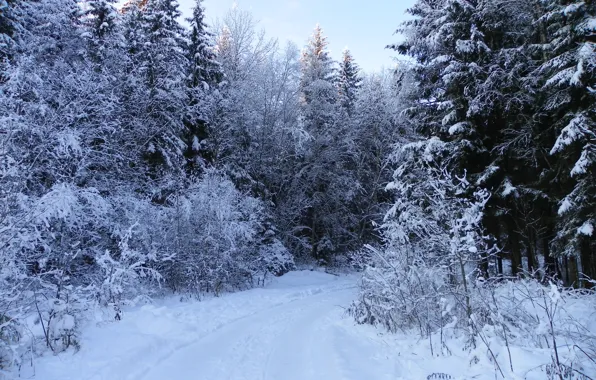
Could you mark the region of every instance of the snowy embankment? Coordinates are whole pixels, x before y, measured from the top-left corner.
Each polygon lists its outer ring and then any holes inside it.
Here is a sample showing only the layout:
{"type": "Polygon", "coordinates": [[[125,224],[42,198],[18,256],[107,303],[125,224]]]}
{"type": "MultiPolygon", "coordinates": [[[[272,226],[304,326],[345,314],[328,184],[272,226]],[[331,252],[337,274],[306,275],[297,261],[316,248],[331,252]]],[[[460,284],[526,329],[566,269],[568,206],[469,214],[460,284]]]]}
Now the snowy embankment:
{"type": "MultiPolygon", "coordinates": [[[[172,298],[126,310],[123,319],[117,322],[94,321],[83,330],[80,352],[68,352],[55,356],[48,355],[35,361],[33,373],[22,373],[20,376],[43,380],[101,380],[133,379],[160,380],[224,380],[350,380],[469,379],[495,379],[495,367],[486,359],[470,364],[470,357],[487,358],[487,352],[472,352],[458,348],[457,340],[452,341],[451,355],[431,355],[428,341],[420,341],[413,335],[391,335],[371,326],[356,325],[344,310],[357,295],[358,276],[336,276],[314,271],[302,271],[287,274],[265,287],[200,301],[182,301],[172,298]]],[[[530,350],[512,347],[511,351],[516,363],[514,374],[503,367],[506,379],[547,379],[545,371],[530,370],[550,361],[549,350],[530,350]]],[[[494,346],[496,355],[502,357],[508,354],[494,346]]]]}

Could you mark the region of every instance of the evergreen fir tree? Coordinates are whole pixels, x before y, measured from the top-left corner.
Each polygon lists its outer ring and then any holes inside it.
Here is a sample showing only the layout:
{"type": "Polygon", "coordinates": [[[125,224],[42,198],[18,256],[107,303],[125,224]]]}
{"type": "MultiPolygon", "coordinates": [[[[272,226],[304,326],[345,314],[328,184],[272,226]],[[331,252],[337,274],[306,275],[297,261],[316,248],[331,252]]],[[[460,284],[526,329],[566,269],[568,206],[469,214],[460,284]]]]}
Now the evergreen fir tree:
{"type": "Polygon", "coordinates": [[[494,193],[487,205],[485,220],[491,233],[500,239],[500,243],[511,256],[514,275],[521,268],[523,250],[528,258],[528,271],[534,271],[538,266],[537,251],[544,251],[552,219],[550,212],[541,213],[526,205],[539,204],[546,210],[550,209],[551,200],[544,191],[545,171],[549,164],[544,155],[544,137],[535,118],[537,99],[528,89],[534,82],[528,75],[534,70],[539,59],[529,46],[534,46],[541,35],[534,25],[536,4],[523,1],[431,1],[421,0],[409,11],[420,20],[406,22],[401,30],[409,36],[404,43],[393,47],[417,59],[416,74],[419,100],[409,112],[417,131],[428,137],[436,136],[452,144],[453,153],[449,159],[451,169],[466,173],[474,186],[491,189],[494,193]]]}
{"type": "Polygon", "coordinates": [[[405,108],[406,103],[404,99],[396,99],[399,95],[392,86],[401,86],[395,83],[395,77],[386,73],[365,76],[359,89],[352,117],[350,117],[350,138],[353,142],[353,165],[356,178],[361,187],[356,199],[354,212],[361,215],[359,230],[360,238],[367,242],[374,242],[377,232],[375,227],[382,223],[384,213],[388,205],[388,193],[384,191],[385,186],[391,181],[392,170],[387,161],[397,140],[403,138],[402,133],[398,128],[396,116],[401,108],[405,108]]]}
{"type": "Polygon", "coordinates": [[[202,86],[209,86],[222,80],[221,64],[216,59],[215,49],[213,45],[214,35],[208,30],[208,26],[205,22],[205,11],[202,4],[204,0],[197,0],[191,17],[187,19],[190,26],[188,34],[188,58],[190,62],[191,72],[192,77],[191,82],[191,87],[202,86]]]}
{"type": "Polygon", "coordinates": [[[330,57],[327,49],[328,43],[321,27],[317,25],[312,36],[303,52],[301,61],[302,67],[301,89],[302,99],[306,108],[307,118],[313,128],[323,128],[325,124],[332,121],[332,117],[335,110],[335,105],[337,97],[334,87],[335,75],[334,62],[330,57]]]}
{"type": "Polygon", "coordinates": [[[354,177],[353,155],[350,151],[349,123],[340,117],[341,106],[338,101],[334,63],[330,57],[327,48],[327,40],[318,24],[312,36],[303,52],[301,61],[302,65],[301,91],[302,111],[301,119],[310,138],[305,150],[304,159],[298,180],[304,184],[298,186],[310,202],[304,216],[303,223],[309,227],[310,256],[318,260],[329,261],[336,253],[351,249],[356,240],[359,221],[351,206],[360,188],[354,177]]]}
{"type": "Polygon", "coordinates": [[[14,35],[17,22],[16,16],[13,9],[15,0],[0,0],[0,85],[6,80],[5,76],[9,66],[10,61],[14,54],[13,50],[15,47],[14,35]]]}
{"type": "Polygon", "coordinates": [[[190,173],[195,174],[208,163],[214,160],[213,147],[209,147],[209,141],[211,116],[220,96],[217,87],[223,79],[223,73],[221,69],[221,65],[217,62],[213,44],[214,35],[207,28],[202,0],[197,0],[191,19],[187,19],[190,25],[190,29],[188,33],[188,44],[187,53],[189,65],[189,111],[185,121],[186,128],[184,138],[187,147],[185,155],[190,173]]]}
{"type": "Polygon", "coordinates": [[[349,50],[345,48],[340,64],[337,82],[338,87],[339,101],[341,105],[346,111],[349,116],[353,115],[358,90],[362,81],[359,74],[360,69],[354,60],[349,50]]]}
{"type": "Polygon", "coordinates": [[[87,22],[93,34],[94,38],[101,40],[117,27],[118,13],[114,5],[117,2],[114,0],[91,0],[86,3],[85,17],[87,18],[87,22]]]}
{"type": "Polygon", "coordinates": [[[182,140],[184,129],[184,110],[188,104],[188,85],[187,74],[188,62],[185,52],[187,42],[184,36],[184,30],[178,20],[180,15],[177,2],[170,0],[151,0],[144,4],[130,4],[126,13],[124,34],[126,38],[130,64],[129,77],[126,81],[128,95],[126,104],[127,110],[122,117],[126,120],[130,120],[129,126],[137,132],[142,145],[140,147],[146,168],[145,174],[154,180],[165,180],[168,173],[174,173],[182,170],[184,152],[186,145],[182,140]]]}
{"type": "Polygon", "coordinates": [[[540,20],[547,32],[548,42],[542,47],[549,57],[537,72],[541,77],[546,93],[543,112],[557,138],[549,152],[557,158],[558,177],[556,181],[561,186],[558,231],[555,238],[556,251],[565,258],[579,261],[581,266],[580,270],[586,276],[593,279],[596,275],[596,236],[593,231],[596,226],[596,111],[594,107],[596,100],[596,49],[595,31],[596,5],[592,2],[578,2],[566,0],[551,1],[546,12],[540,20]]]}

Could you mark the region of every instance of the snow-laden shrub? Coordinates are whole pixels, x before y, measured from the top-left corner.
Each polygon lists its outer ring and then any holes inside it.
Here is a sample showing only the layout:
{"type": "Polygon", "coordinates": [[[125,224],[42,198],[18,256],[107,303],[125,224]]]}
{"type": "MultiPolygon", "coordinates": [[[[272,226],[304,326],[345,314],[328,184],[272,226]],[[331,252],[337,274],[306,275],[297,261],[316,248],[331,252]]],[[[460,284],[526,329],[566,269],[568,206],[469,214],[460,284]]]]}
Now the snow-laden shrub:
{"type": "Polygon", "coordinates": [[[516,357],[511,352],[511,347],[523,347],[529,350],[545,350],[551,358],[550,362],[543,363],[536,371],[546,372],[548,379],[584,379],[583,374],[596,375],[596,327],[593,310],[596,310],[596,292],[583,289],[564,288],[553,280],[546,285],[534,279],[526,278],[515,281],[500,281],[496,279],[477,283],[472,293],[472,301],[475,310],[473,318],[479,331],[480,338],[496,351],[500,349],[508,353],[507,357],[499,358],[498,362],[501,367],[513,370],[516,366],[516,357]]]}
{"type": "Polygon", "coordinates": [[[15,319],[8,315],[0,314],[0,370],[11,367],[15,361],[17,354],[14,348],[20,340],[21,336],[20,327],[15,319]]]}
{"type": "Polygon", "coordinates": [[[263,275],[270,273],[275,276],[280,276],[296,268],[295,266],[292,254],[288,250],[278,239],[274,238],[273,239],[269,238],[270,241],[262,243],[259,250],[259,258],[255,269],[263,271],[263,275]]]}
{"type": "Polygon", "coordinates": [[[112,318],[117,320],[123,317],[123,306],[155,291],[160,284],[166,283],[175,290],[212,293],[251,287],[263,282],[268,273],[279,275],[293,268],[292,256],[276,237],[275,229],[266,222],[266,215],[261,202],[238,191],[232,182],[217,172],[207,172],[204,177],[185,189],[173,194],[162,204],[158,204],[148,197],[122,190],[111,195],[65,182],[56,184],[41,196],[24,195],[17,192],[5,217],[0,222],[1,251],[0,259],[0,360],[3,366],[19,365],[28,356],[41,354],[45,351],[59,352],[79,345],[79,330],[87,318],[87,312],[96,305],[113,310],[112,318]]]}
{"type": "Polygon", "coordinates": [[[16,191],[11,212],[4,218],[0,233],[2,249],[0,256],[0,312],[4,321],[0,327],[4,351],[10,348],[8,357],[12,364],[18,364],[27,353],[38,352],[41,346],[56,352],[78,345],[77,332],[77,318],[83,309],[89,293],[83,295],[80,289],[86,287],[85,280],[79,277],[79,265],[87,254],[80,245],[84,240],[93,239],[98,224],[104,223],[110,206],[94,189],[81,189],[66,183],[58,183],[39,197],[27,196],[16,191]],[[36,329],[29,325],[30,320],[40,328],[36,329]]]}
{"type": "Polygon", "coordinates": [[[147,245],[134,242],[134,247],[130,244],[135,231],[130,227],[152,208],[149,202],[131,198],[122,203],[104,196],[92,188],[83,188],[67,183],[58,183],[38,198],[17,193],[12,209],[0,229],[2,249],[0,253],[0,328],[0,355],[2,362],[17,366],[28,356],[40,354],[46,351],[59,352],[79,345],[79,330],[86,317],[86,312],[98,302],[118,309],[123,296],[135,296],[141,293],[137,283],[143,280],[143,275],[154,271],[151,266],[155,260],[155,251],[146,250],[147,245]],[[139,205],[142,212],[135,213],[129,211],[139,205]]]}
{"type": "MultiPolygon", "coordinates": [[[[374,249],[368,266],[363,275],[362,288],[359,299],[350,310],[359,322],[384,325],[390,331],[405,330],[416,327],[424,337],[447,323],[454,323],[459,327],[469,329],[471,312],[470,288],[478,276],[483,276],[483,264],[487,262],[490,251],[481,227],[482,211],[490,195],[485,191],[478,191],[470,196],[470,186],[465,177],[456,177],[434,159],[446,149],[445,144],[436,138],[423,142],[405,145],[398,152],[400,167],[396,170],[393,182],[386,187],[396,193],[396,200],[393,206],[387,213],[382,227],[387,245],[381,250],[374,249]]],[[[471,340],[475,334],[471,330],[471,340]]]]}
{"type": "Polygon", "coordinates": [[[163,272],[167,282],[176,291],[211,292],[218,294],[223,291],[251,287],[264,272],[281,273],[292,265],[292,258],[279,241],[270,237],[265,239],[260,235],[266,217],[262,202],[239,191],[229,179],[215,171],[209,171],[199,180],[182,193],[174,195],[170,200],[172,204],[169,211],[170,227],[167,233],[169,239],[172,243],[167,248],[172,254],[171,260],[163,264],[163,272]]]}
{"type": "Polygon", "coordinates": [[[382,326],[393,333],[399,330],[408,330],[413,327],[419,328],[421,334],[426,335],[440,323],[436,320],[441,317],[441,299],[445,291],[446,281],[443,272],[440,267],[423,265],[420,261],[409,264],[406,252],[402,251],[388,251],[382,252],[374,249],[374,254],[371,258],[361,280],[361,288],[357,301],[351,306],[350,311],[357,322],[382,326]]]}
{"type": "Polygon", "coordinates": [[[495,250],[481,227],[484,206],[490,195],[482,190],[472,193],[470,184],[462,177],[453,176],[438,163],[445,145],[437,139],[406,145],[398,152],[400,165],[389,188],[396,192],[396,202],[387,214],[382,228],[386,239],[384,249],[370,248],[359,295],[349,310],[358,322],[382,326],[392,332],[416,332],[427,341],[432,355],[450,355],[462,349],[468,353],[471,364],[482,362],[494,368],[499,377],[506,378],[515,371],[516,363],[515,347],[546,352],[552,359],[535,368],[546,374],[548,379],[588,379],[596,372],[596,325],[593,321],[596,299],[596,292],[561,288],[554,278],[548,286],[534,279],[506,279],[494,276],[488,260],[495,250]]]}
{"type": "Polygon", "coordinates": [[[161,275],[157,270],[153,268],[154,264],[155,256],[151,254],[147,254],[130,247],[129,242],[138,223],[130,227],[119,243],[119,251],[112,253],[106,250],[103,255],[97,258],[96,262],[100,269],[100,277],[104,281],[96,288],[100,303],[105,306],[110,306],[114,309],[116,321],[121,319],[121,309],[124,298],[131,289],[135,289],[134,294],[128,294],[130,297],[139,296],[140,292],[137,286],[140,281],[150,281],[158,284],[162,279],[161,275]]]}
{"type": "Polygon", "coordinates": [[[347,266],[353,270],[360,272],[364,271],[369,265],[372,262],[374,249],[372,250],[370,246],[366,246],[358,250],[351,252],[346,255],[347,266]]]}
{"type": "MultiPolygon", "coordinates": [[[[48,348],[55,353],[64,351],[71,347],[77,349],[80,347],[79,340],[81,322],[84,312],[90,305],[88,304],[89,296],[84,289],[67,285],[58,288],[54,287],[55,293],[53,295],[40,292],[34,295],[33,301],[37,315],[33,323],[42,329],[43,339],[34,339],[40,336],[34,337],[33,343],[37,352],[43,352],[37,348],[40,346],[48,348]]],[[[39,328],[35,329],[39,332],[39,328]]]]}

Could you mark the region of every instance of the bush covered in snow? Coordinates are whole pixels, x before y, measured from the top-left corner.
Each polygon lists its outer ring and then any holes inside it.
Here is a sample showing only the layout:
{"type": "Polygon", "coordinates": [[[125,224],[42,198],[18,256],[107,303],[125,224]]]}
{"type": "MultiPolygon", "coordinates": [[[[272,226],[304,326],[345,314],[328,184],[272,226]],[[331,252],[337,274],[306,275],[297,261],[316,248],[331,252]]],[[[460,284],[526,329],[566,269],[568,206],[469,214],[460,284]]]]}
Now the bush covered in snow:
{"type": "Polygon", "coordinates": [[[386,238],[386,248],[374,251],[363,278],[363,290],[360,303],[352,310],[359,321],[384,324],[389,330],[394,331],[416,325],[424,335],[443,324],[440,319],[443,299],[449,294],[458,305],[461,313],[458,317],[460,321],[468,320],[470,313],[470,288],[478,276],[487,276],[489,257],[493,251],[481,227],[482,210],[490,196],[486,191],[477,191],[470,201],[468,196],[469,184],[465,177],[460,178],[449,173],[445,167],[435,161],[434,156],[444,154],[447,145],[437,139],[431,139],[425,142],[409,144],[398,150],[396,159],[402,164],[395,172],[394,181],[387,186],[397,194],[395,204],[388,212],[382,227],[386,238]]]}
{"type": "Polygon", "coordinates": [[[265,227],[265,211],[261,201],[241,193],[230,180],[219,173],[213,171],[208,173],[183,193],[172,197],[168,214],[173,222],[164,240],[176,243],[167,247],[173,255],[161,265],[168,285],[177,290],[196,292],[213,292],[217,294],[223,291],[251,287],[258,283],[257,279],[268,271],[277,274],[284,274],[293,264],[293,258],[281,243],[275,239],[275,233],[265,227]]]}
{"type": "Polygon", "coordinates": [[[232,182],[217,172],[211,170],[182,193],[175,193],[162,205],[156,205],[148,199],[130,196],[103,197],[95,191],[62,184],[56,186],[39,198],[27,197],[21,205],[28,210],[26,223],[19,225],[5,225],[3,232],[11,231],[21,234],[19,244],[5,245],[0,270],[0,356],[5,364],[9,362],[19,363],[24,356],[42,351],[42,346],[56,353],[78,344],[78,327],[84,320],[86,311],[96,305],[110,308],[114,319],[122,318],[122,306],[131,300],[150,294],[163,284],[177,292],[212,293],[248,288],[262,283],[267,273],[282,274],[293,268],[293,258],[265,222],[265,213],[261,202],[238,191],[232,182]],[[32,326],[37,326],[34,332],[23,333],[32,326]]]}
{"type": "Polygon", "coordinates": [[[537,369],[546,372],[550,379],[588,379],[582,374],[595,374],[596,324],[592,321],[596,292],[563,288],[556,279],[512,279],[497,275],[493,256],[498,250],[482,228],[483,209],[490,195],[485,191],[478,191],[471,197],[466,195],[470,187],[465,178],[452,175],[441,163],[446,145],[437,139],[403,145],[396,153],[396,160],[401,164],[395,173],[394,181],[388,187],[396,193],[395,205],[389,210],[382,226],[386,242],[383,249],[369,248],[359,296],[348,310],[357,322],[382,326],[392,332],[417,333],[423,339],[428,339],[431,355],[453,355],[457,349],[469,352],[470,363],[489,362],[502,377],[514,371],[516,360],[514,348],[546,350],[551,358],[550,362],[541,363],[537,369]]]}

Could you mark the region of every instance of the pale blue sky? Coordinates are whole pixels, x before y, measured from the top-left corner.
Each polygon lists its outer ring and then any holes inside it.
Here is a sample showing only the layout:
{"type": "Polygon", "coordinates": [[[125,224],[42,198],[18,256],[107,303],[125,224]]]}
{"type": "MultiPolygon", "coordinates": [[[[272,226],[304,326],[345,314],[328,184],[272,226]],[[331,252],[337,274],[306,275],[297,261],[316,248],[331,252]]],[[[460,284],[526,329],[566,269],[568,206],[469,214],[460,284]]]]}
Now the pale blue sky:
{"type": "MultiPolygon", "coordinates": [[[[406,9],[414,4],[415,0],[237,0],[239,7],[245,10],[249,10],[260,23],[261,27],[265,29],[270,37],[277,37],[281,42],[292,40],[302,49],[316,24],[320,24],[328,38],[330,51],[335,59],[339,59],[344,48],[349,48],[360,66],[367,71],[376,71],[384,67],[392,66],[392,58],[396,53],[383,47],[394,42],[400,37],[393,35],[400,23],[408,17],[405,13],[406,9]]],[[[214,18],[221,17],[233,6],[234,0],[204,0],[208,22],[212,25],[214,18]]],[[[190,10],[195,0],[179,0],[185,16],[190,14],[190,10]]]]}

